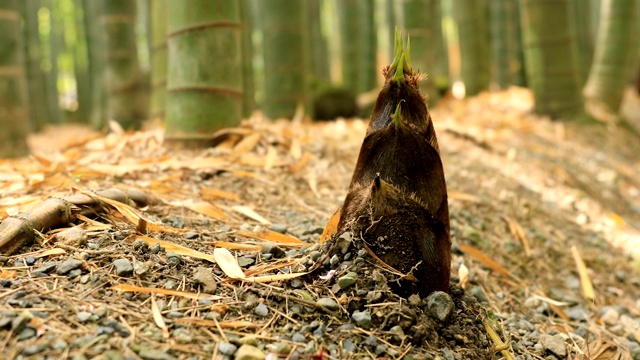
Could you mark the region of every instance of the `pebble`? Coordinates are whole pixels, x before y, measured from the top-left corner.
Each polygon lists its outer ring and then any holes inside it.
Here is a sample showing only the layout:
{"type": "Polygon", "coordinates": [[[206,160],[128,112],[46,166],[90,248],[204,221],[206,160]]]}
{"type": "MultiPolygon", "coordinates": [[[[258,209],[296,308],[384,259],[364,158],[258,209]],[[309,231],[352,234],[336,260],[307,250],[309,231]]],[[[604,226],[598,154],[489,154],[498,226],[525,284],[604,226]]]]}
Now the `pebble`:
{"type": "Polygon", "coordinates": [[[33,266],[35,264],[36,260],[36,258],[32,256],[28,256],[27,258],[26,256],[25,262],[27,266],[33,266]]]}
{"type": "Polygon", "coordinates": [[[339,237],[336,242],[336,245],[340,250],[342,254],[346,254],[351,244],[352,240],[352,238],[350,232],[343,232],[339,237]]]}
{"type": "Polygon", "coordinates": [[[37,354],[47,349],[50,346],[46,343],[39,343],[41,344],[30,345],[26,347],[22,350],[22,354],[29,356],[37,354]]]}
{"type": "Polygon", "coordinates": [[[356,351],[356,347],[352,340],[351,339],[347,339],[342,342],[342,350],[345,352],[349,353],[353,353],[356,351]]]}
{"type": "Polygon", "coordinates": [[[389,329],[390,332],[395,336],[397,340],[402,341],[405,337],[404,331],[403,330],[401,326],[397,325],[389,329]]]}
{"type": "Polygon", "coordinates": [[[305,336],[299,333],[294,333],[291,339],[292,341],[300,343],[305,343],[306,341],[306,340],[305,336]]]}
{"type": "Polygon", "coordinates": [[[531,308],[536,308],[541,304],[541,300],[535,297],[529,297],[525,300],[524,304],[526,307],[531,308]]]}
{"type": "Polygon", "coordinates": [[[69,273],[69,272],[82,266],[83,262],[80,260],[72,258],[69,258],[60,264],[55,272],[59,275],[65,275],[69,273]]]}
{"type": "Polygon", "coordinates": [[[57,339],[53,344],[52,348],[55,350],[63,350],[67,348],[68,347],[68,343],[65,340],[61,339],[57,339]]]}
{"type": "Polygon", "coordinates": [[[113,265],[115,266],[116,271],[116,275],[122,277],[129,277],[133,275],[134,268],[132,264],[128,259],[121,258],[113,261],[113,265]]]}
{"type": "Polygon", "coordinates": [[[142,359],[147,360],[173,360],[177,358],[167,353],[166,350],[143,347],[140,350],[138,354],[142,359]]]}
{"type": "Polygon", "coordinates": [[[317,306],[318,305],[324,307],[329,310],[334,311],[339,309],[339,307],[338,303],[334,300],[330,298],[321,298],[316,301],[317,306]]]}
{"type": "Polygon", "coordinates": [[[378,345],[378,341],[376,337],[374,335],[370,335],[365,339],[364,344],[370,346],[370,347],[374,347],[378,345]]]}
{"type": "Polygon", "coordinates": [[[77,314],[78,321],[83,322],[83,323],[89,321],[91,318],[93,314],[89,312],[83,311],[82,311],[77,314]]]}
{"type": "Polygon", "coordinates": [[[172,266],[176,266],[180,264],[182,260],[182,256],[178,254],[170,252],[169,251],[166,255],[167,262],[172,266]]]}
{"type": "Polygon", "coordinates": [[[245,345],[258,346],[260,339],[255,335],[247,335],[237,340],[238,345],[245,345]]]}
{"type": "Polygon", "coordinates": [[[266,357],[264,353],[258,348],[254,346],[250,345],[244,344],[235,352],[234,360],[262,360],[266,357]]]}
{"type": "Polygon", "coordinates": [[[141,262],[137,261],[134,265],[134,272],[136,275],[140,277],[145,275],[149,270],[149,268],[146,264],[145,262],[141,262]]]}
{"type": "Polygon", "coordinates": [[[613,325],[617,324],[620,317],[619,313],[616,309],[612,308],[608,308],[601,317],[601,319],[604,323],[609,325],[613,325]]]}
{"type": "Polygon", "coordinates": [[[276,232],[284,234],[288,231],[287,226],[282,224],[271,224],[269,228],[273,231],[276,232]]]}
{"type": "Polygon", "coordinates": [[[18,334],[18,340],[20,340],[20,341],[29,339],[35,336],[36,335],[36,331],[34,328],[28,327],[23,328],[18,334]]]}
{"type": "Polygon", "coordinates": [[[321,257],[322,253],[322,252],[315,250],[317,251],[311,251],[309,254],[311,260],[316,261],[321,257]]]}
{"type": "Polygon", "coordinates": [[[164,287],[167,289],[172,290],[176,289],[178,284],[177,283],[175,280],[171,279],[167,280],[164,287]]]}
{"type": "Polygon", "coordinates": [[[200,235],[196,232],[189,231],[184,234],[184,238],[187,239],[191,240],[194,239],[198,239],[200,235]]]}
{"type": "Polygon", "coordinates": [[[333,255],[330,259],[329,261],[330,265],[334,266],[340,262],[340,258],[336,255],[333,255]]]}
{"type": "Polygon", "coordinates": [[[351,317],[353,321],[361,327],[366,330],[370,329],[372,325],[371,313],[368,311],[357,311],[357,310],[352,313],[351,317]]]}
{"type": "Polygon", "coordinates": [[[266,242],[262,244],[261,249],[261,253],[264,254],[270,254],[275,258],[282,258],[286,256],[286,254],[284,250],[274,243],[270,242],[266,242]]]}
{"type": "Polygon", "coordinates": [[[446,322],[450,317],[454,307],[454,303],[450,296],[446,293],[441,291],[437,291],[430,294],[427,298],[427,306],[431,314],[437,319],[441,322],[446,322]]]}
{"type": "Polygon", "coordinates": [[[194,282],[203,286],[204,292],[209,293],[214,293],[217,289],[217,284],[213,276],[211,268],[199,266],[196,270],[193,276],[194,282]]]}
{"type": "Polygon", "coordinates": [[[345,275],[339,278],[338,280],[338,284],[341,289],[344,289],[356,283],[357,277],[357,273],[353,272],[350,272],[345,275]]]}
{"type": "Polygon", "coordinates": [[[238,262],[239,266],[243,267],[247,267],[255,263],[255,258],[244,256],[240,256],[242,257],[238,257],[238,262]]]}
{"type": "Polygon", "coordinates": [[[253,310],[254,314],[261,317],[265,317],[269,314],[269,310],[267,306],[263,303],[259,303],[253,310]]]}
{"type": "Polygon", "coordinates": [[[539,342],[544,348],[560,358],[564,358],[567,354],[567,350],[565,345],[564,340],[560,335],[541,334],[539,338],[539,342]]]}

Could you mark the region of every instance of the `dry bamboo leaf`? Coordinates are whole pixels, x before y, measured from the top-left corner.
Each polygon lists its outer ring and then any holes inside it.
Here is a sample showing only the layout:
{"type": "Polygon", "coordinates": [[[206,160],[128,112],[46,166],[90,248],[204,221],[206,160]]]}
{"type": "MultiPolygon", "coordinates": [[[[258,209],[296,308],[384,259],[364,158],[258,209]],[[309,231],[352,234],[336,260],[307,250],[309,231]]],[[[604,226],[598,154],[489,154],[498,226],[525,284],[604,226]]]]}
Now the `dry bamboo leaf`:
{"type": "Polygon", "coordinates": [[[233,210],[243,215],[260,223],[264,225],[269,225],[272,223],[271,222],[263,217],[247,206],[238,205],[232,207],[233,210]]]}
{"type": "Polygon", "coordinates": [[[515,280],[520,280],[513,275],[505,268],[487,256],[481,251],[469,245],[460,243],[459,246],[461,250],[491,269],[503,275],[511,278],[515,280]]]}
{"type": "Polygon", "coordinates": [[[262,248],[260,245],[242,244],[230,242],[220,241],[212,241],[210,242],[203,242],[204,244],[209,245],[216,247],[224,248],[232,250],[258,251],[262,248]]]}
{"type": "Polygon", "coordinates": [[[225,274],[229,277],[235,279],[244,279],[247,277],[241,269],[235,257],[231,253],[228,249],[219,247],[214,249],[213,255],[218,265],[225,274]]]}
{"type": "Polygon", "coordinates": [[[161,288],[148,288],[127,284],[120,284],[112,287],[113,290],[125,292],[147,293],[150,294],[161,294],[171,296],[175,296],[187,298],[195,300],[205,299],[218,300],[222,299],[222,297],[204,293],[197,293],[189,292],[177,291],[161,288]]]}
{"type": "MultiPolygon", "coordinates": [[[[43,250],[32,253],[30,255],[36,258],[39,258],[51,256],[58,256],[66,254],[66,250],[59,248],[50,248],[52,249],[43,250]]],[[[27,254],[23,254],[20,256],[27,256],[27,254]]]]}
{"type": "MultiPolygon", "coordinates": [[[[264,325],[249,321],[237,320],[231,320],[229,321],[218,321],[218,325],[222,328],[228,329],[247,328],[260,328],[264,325]]],[[[216,326],[216,322],[212,320],[199,319],[193,318],[179,318],[174,320],[177,323],[185,323],[197,325],[201,326],[214,327],[216,326]]]]}
{"type": "Polygon", "coordinates": [[[254,149],[259,143],[262,136],[260,132],[254,132],[241,139],[235,146],[230,154],[230,158],[234,160],[239,158],[242,155],[254,149]]]}
{"type": "Polygon", "coordinates": [[[234,235],[244,237],[257,239],[261,240],[275,243],[279,245],[294,247],[300,247],[310,245],[310,244],[302,241],[295,237],[288,235],[269,230],[261,232],[237,231],[234,235]]]}
{"type": "Polygon", "coordinates": [[[217,220],[225,220],[227,217],[225,213],[221,209],[210,203],[205,201],[194,201],[191,200],[183,202],[183,206],[195,212],[208,216],[217,220]]]}
{"type": "Polygon", "coordinates": [[[18,276],[16,271],[12,270],[3,270],[1,271],[0,272],[0,279],[5,280],[9,280],[16,279],[18,276]]]}
{"type": "Polygon", "coordinates": [[[256,277],[251,277],[243,279],[243,281],[261,283],[280,281],[293,279],[299,277],[303,276],[307,274],[306,272],[301,272],[297,273],[281,274],[262,276],[256,277]]]}
{"type": "Polygon", "coordinates": [[[255,179],[259,178],[260,177],[256,174],[248,171],[236,169],[229,169],[228,171],[236,175],[243,177],[255,179]]]}
{"type": "Polygon", "coordinates": [[[197,251],[174,243],[145,236],[136,236],[135,239],[143,241],[150,246],[154,246],[157,242],[162,247],[168,252],[172,252],[179,255],[183,255],[205,260],[215,263],[216,261],[214,256],[197,251]]]}
{"type": "Polygon", "coordinates": [[[158,225],[156,224],[145,216],[138,210],[128,205],[121,202],[110,199],[88,191],[74,189],[74,190],[90,197],[95,198],[114,207],[115,209],[134,225],[139,226],[141,221],[147,222],[146,228],[150,230],[161,232],[183,232],[190,231],[187,229],[182,229],[171,227],[158,225]]]}
{"type": "Polygon", "coordinates": [[[469,269],[462,263],[459,268],[458,271],[459,283],[460,287],[465,288],[469,278],[469,269]]]}
{"type": "Polygon", "coordinates": [[[452,191],[448,191],[448,199],[451,200],[456,200],[477,203],[481,202],[480,198],[476,196],[470,194],[459,192],[452,191]]]}
{"type": "Polygon", "coordinates": [[[162,331],[163,338],[167,339],[169,336],[168,329],[166,324],[163,318],[160,310],[156,302],[155,298],[152,294],[151,298],[151,302],[152,306],[151,309],[153,318],[155,323],[162,331]]]}
{"type": "Polygon", "coordinates": [[[572,321],[571,320],[567,314],[559,307],[553,304],[549,303],[550,308],[556,313],[559,317],[568,322],[572,321]]]}
{"type": "Polygon", "coordinates": [[[300,142],[297,138],[293,138],[291,142],[290,149],[290,154],[293,158],[297,160],[298,158],[299,160],[302,155],[302,150],[300,142]]]}
{"type": "Polygon", "coordinates": [[[309,152],[305,152],[301,159],[289,169],[290,174],[291,173],[295,173],[300,170],[312,159],[313,155],[309,152]]]}
{"type": "Polygon", "coordinates": [[[233,201],[240,201],[240,200],[237,194],[225,192],[221,190],[210,188],[200,188],[200,196],[205,200],[221,199],[225,199],[233,201]]]}
{"type": "Polygon", "coordinates": [[[336,233],[338,229],[338,225],[341,213],[341,209],[339,207],[333,214],[327,223],[321,235],[319,240],[319,244],[321,245],[328,240],[336,233]]]}
{"type": "Polygon", "coordinates": [[[277,151],[275,147],[271,145],[269,145],[267,149],[267,152],[265,156],[264,163],[264,171],[268,171],[273,168],[277,161],[278,156],[277,155],[277,151]]]}
{"type": "Polygon", "coordinates": [[[503,220],[507,223],[510,231],[513,237],[519,241],[523,247],[526,256],[528,257],[531,255],[531,251],[528,239],[525,232],[521,226],[516,220],[512,218],[507,216],[503,216],[503,220]]]}
{"type": "Polygon", "coordinates": [[[264,263],[260,265],[255,266],[248,270],[245,274],[248,276],[254,276],[262,274],[286,267],[289,267],[299,265],[300,260],[295,260],[293,261],[286,261],[278,263],[264,263]]]}
{"type": "Polygon", "coordinates": [[[593,288],[592,283],[588,275],[587,267],[586,266],[576,246],[574,244],[571,249],[576,265],[580,280],[583,295],[585,299],[592,301],[595,299],[595,292],[593,288]]]}

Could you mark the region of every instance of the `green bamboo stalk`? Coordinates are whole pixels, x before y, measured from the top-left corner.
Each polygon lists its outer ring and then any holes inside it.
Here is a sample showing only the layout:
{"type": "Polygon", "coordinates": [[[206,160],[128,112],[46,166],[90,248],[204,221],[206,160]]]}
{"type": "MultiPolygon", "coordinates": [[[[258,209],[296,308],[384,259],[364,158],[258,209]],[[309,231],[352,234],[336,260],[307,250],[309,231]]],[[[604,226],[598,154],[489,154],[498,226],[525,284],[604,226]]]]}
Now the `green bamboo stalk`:
{"type": "Polygon", "coordinates": [[[47,103],[45,86],[44,73],[41,67],[42,57],[40,39],[38,18],[39,0],[24,0],[17,2],[21,5],[21,10],[24,23],[23,29],[24,49],[24,58],[26,62],[28,98],[30,106],[28,108],[31,128],[36,131],[42,129],[49,121],[49,114],[46,108],[47,103]]]}
{"type": "Polygon", "coordinates": [[[303,105],[308,100],[307,73],[307,60],[305,43],[307,38],[305,2],[285,0],[259,0],[258,4],[261,20],[263,39],[262,47],[264,63],[264,95],[263,110],[265,115],[270,118],[292,118],[299,103],[303,105]]]}
{"type": "Polygon", "coordinates": [[[252,37],[254,25],[252,19],[251,8],[251,4],[249,0],[240,0],[241,12],[241,16],[243,24],[241,42],[242,40],[242,53],[243,89],[243,117],[248,118],[255,109],[256,105],[255,98],[255,87],[253,65],[253,58],[254,54],[253,47],[253,41],[252,37]]]}
{"type": "Polygon", "coordinates": [[[342,81],[344,86],[357,94],[371,91],[377,87],[377,72],[376,33],[374,19],[374,0],[337,0],[337,9],[340,27],[340,47],[342,71],[342,81]]]}
{"type": "Polygon", "coordinates": [[[638,23],[638,2],[634,0],[602,0],[601,15],[594,55],[594,59],[584,91],[588,104],[603,107],[614,114],[618,112],[626,86],[635,68],[638,52],[640,27],[638,23]]]}
{"type": "Polygon", "coordinates": [[[573,10],[572,14],[575,19],[576,29],[576,36],[578,44],[578,50],[580,70],[580,76],[581,86],[586,83],[593,58],[594,44],[594,33],[592,33],[591,18],[591,1],[589,0],[582,1],[572,0],[573,10]]]}
{"type": "Polygon", "coordinates": [[[571,0],[521,0],[520,12],[523,30],[523,41],[527,78],[527,83],[534,93],[535,105],[535,112],[555,118],[571,118],[582,113],[583,105],[580,89],[577,43],[571,16],[571,0]]]}
{"type": "Polygon", "coordinates": [[[100,24],[96,20],[101,16],[102,10],[102,2],[94,0],[82,0],[84,13],[84,26],[86,30],[84,42],[86,43],[88,54],[88,73],[90,84],[90,101],[89,122],[93,128],[98,129],[102,128],[106,122],[106,93],[104,83],[105,56],[104,41],[100,24]]]}
{"type": "Polygon", "coordinates": [[[167,0],[151,0],[150,6],[151,10],[151,88],[150,114],[151,118],[156,118],[165,119],[166,93],[168,65],[167,42],[167,0]]]}
{"type": "Polygon", "coordinates": [[[18,5],[15,0],[5,0],[0,2],[0,11],[2,15],[0,19],[0,110],[0,145],[0,157],[16,157],[26,155],[28,151],[25,138],[29,131],[29,124],[25,107],[26,87],[26,78],[24,62],[22,56],[23,49],[20,22],[21,18],[18,5]]]}
{"type": "Polygon", "coordinates": [[[418,70],[426,75],[419,83],[421,92],[428,97],[428,104],[433,107],[437,101],[439,96],[435,84],[438,68],[438,58],[441,53],[441,49],[433,45],[438,43],[437,37],[441,36],[440,30],[438,29],[441,25],[441,20],[440,9],[438,0],[408,0],[396,3],[396,22],[408,35],[410,39],[411,52],[411,56],[413,68],[418,70]]]}
{"type": "Polygon", "coordinates": [[[73,0],[73,9],[75,30],[74,49],[74,58],[78,105],[77,114],[77,119],[83,123],[89,124],[91,109],[91,99],[92,101],[89,62],[88,45],[86,41],[86,31],[84,19],[86,15],[85,9],[82,0],[73,0]]]}
{"type": "Polygon", "coordinates": [[[104,48],[106,52],[105,61],[105,86],[107,95],[106,100],[106,111],[109,118],[117,120],[125,128],[140,128],[144,115],[138,108],[141,100],[140,94],[143,84],[142,72],[139,65],[135,32],[136,12],[136,2],[128,0],[103,0],[103,8],[99,18],[99,22],[102,28],[104,36],[104,48]]]}
{"type": "Polygon", "coordinates": [[[63,119],[59,104],[59,91],[57,86],[58,78],[58,61],[57,34],[60,23],[56,21],[53,4],[51,0],[40,0],[39,22],[43,30],[40,34],[41,40],[43,59],[42,67],[45,74],[45,87],[47,98],[47,110],[49,114],[50,123],[55,124],[61,123],[63,119]]]}
{"type": "Polygon", "coordinates": [[[511,0],[492,0],[490,4],[491,17],[492,51],[492,74],[493,82],[501,88],[507,88],[508,86],[517,84],[522,65],[520,57],[521,48],[518,29],[519,15],[517,11],[516,3],[511,0]]]}
{"type": "Polygon", "coordinates": [[[465,86],[465,95],[470,96],[476,95],[482,91],[488,89],[490,81],[491,68],[490,57],[490,43],[488,33],[487,14],[485,1],[481,0],[452,0],[453,12],[453,17],[458,29],[458,39],[460,50],[461,64],[460,75],[461,79],[465,86]]]}
{"type": "Polygon", "coordinates": [[[241,24],[239,4],[236,0],[193,0],[188,2],[182,1],[167,1],[168,21],[168,35],[167,39],[169,68],[167,79],[167,96],[165,142],[176,147],[187,146],[191,147],[208,146],[214,131],[223,127],[237,125],[240,121],[242,113],[242,79],[241,24]]]}
{"type": "Polygon", "coordinates": [[[310,72],[313,76],[312,83],[316,83],[322,81],[326,82],[330,79],[329,64],[328,47],[327,40],[322,31],[321,17],[322,13],[322,5],[325,0],[307,0],[307,14],[309,33],[309,41],[307,41],[308,48],[310,72]]]}

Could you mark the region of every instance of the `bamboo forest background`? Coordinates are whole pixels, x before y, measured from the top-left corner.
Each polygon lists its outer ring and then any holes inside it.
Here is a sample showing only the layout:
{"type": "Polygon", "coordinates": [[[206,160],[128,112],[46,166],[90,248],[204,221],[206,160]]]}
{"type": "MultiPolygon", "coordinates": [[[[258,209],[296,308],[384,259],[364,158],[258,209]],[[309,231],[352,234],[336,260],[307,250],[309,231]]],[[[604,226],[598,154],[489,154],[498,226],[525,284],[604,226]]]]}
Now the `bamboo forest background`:
{"type": "Polygon", "coordinates": [[[103,129],[111,118],[127,129],[138,129],[148,120],[164,125],[167,144],[207,146],[213,132],[222,127],[235,125],[258,110],[268,118],[292,118],[302,110],[313,119],[358,116],[367,118],[381,84],[380,70],[389,60],[395,27],[410,35],[412,64],[427,75],[420,85],[433,108],[442,97],[453,96],[458,98],[515,86],[528,87],[533,92],[536,112],[559,120],[590,119],[586,114],[606,112],[616,118],[625,89],[632,85],[640,88],[638,57],[640,6],[637,0],[195,0],[0,0],[0,127],[0,156],[19,156],[26,153],[25,135],[51,124],[79,122],[103,129]]]}

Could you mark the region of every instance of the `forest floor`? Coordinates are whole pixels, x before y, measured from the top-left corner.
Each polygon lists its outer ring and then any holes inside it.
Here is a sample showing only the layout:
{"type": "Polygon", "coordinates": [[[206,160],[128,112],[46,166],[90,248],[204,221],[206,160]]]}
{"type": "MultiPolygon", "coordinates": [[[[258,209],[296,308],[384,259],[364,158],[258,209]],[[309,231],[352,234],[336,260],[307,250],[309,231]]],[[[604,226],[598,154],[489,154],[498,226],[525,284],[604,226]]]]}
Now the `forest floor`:
{"type": "MultiPolygon", "coordinates": [[[[199,359],[337,359],[352,358],[459,359],[640,359],[640,139],[619,128],[554,121],[532,115],[531,93],[520,88],[463,100],[445,100],[432,111],[448,183],[453,257],[450,296],[400,298],[389,291],[388,282],[395,277],[367,254],[348,245],[343,254],[323,262],[328,242],[317,246],[325,225],[344,198],[367,123],[366,119],[320,123],[252,120],[235,129],[229,129],[218,147],[201,151],[170,151],[163,148],[161,129],[122,134],[117,128],[105,136],[75,125],[50,129],[30,139],[35,156],[18,160],[0,160],[0,219],[17,216],[52,197],[64,197],[76,192],[137,188],[154,200],[138,212],[125,206],[110,206],[98,217],[77,216],[64,229],[46,230],[13,255],[0,257],[0,346],[6,358],[199,359]],[[306,274],[319,260],[320,270],[306,274]]],[[[631,113],[640,114],[639,98],[630,94],[631,113]]]]}

